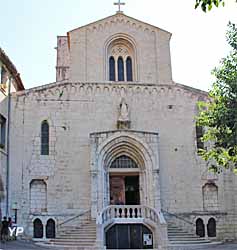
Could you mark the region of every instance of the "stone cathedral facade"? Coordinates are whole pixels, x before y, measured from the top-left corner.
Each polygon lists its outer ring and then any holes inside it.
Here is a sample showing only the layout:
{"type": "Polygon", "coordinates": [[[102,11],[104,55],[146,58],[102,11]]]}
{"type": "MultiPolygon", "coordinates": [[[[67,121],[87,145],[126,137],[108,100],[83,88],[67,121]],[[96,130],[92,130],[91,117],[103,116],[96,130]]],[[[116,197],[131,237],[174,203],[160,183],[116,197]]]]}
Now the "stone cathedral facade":
{"type": "Polygon", "coordinates": [[[198,113],[197,104],[199,100],[207,100],[207,93],[172,81],[170,46],[171,33],[128,16],[120,12],[111,16],[68,32],[66,36],[59,36],[57,42],[56,82],[12,94],[10,138],[11,143],[9,207],[16,206],[17,212],[18,224],[25,226],[25,236],[50,244],[75,245],[93,249],[117,249],[121,248],[134,249],[167,249],[168,245],[181,244],[181,240],[175,238],[174,230],[191,233],[204,242],[236,239],[237,235],[236,219],[237,211],[237,178],[229,171],[216,175],[209,173],[207,164],[197,155],[197,148],[205,146],[200,140],[201,129],[196,126],[195,117],[198,113]],[[82,238],[85,232],[89,239],[82,238]],[[71,241],[65,236],[71,234],[71,241]]]}

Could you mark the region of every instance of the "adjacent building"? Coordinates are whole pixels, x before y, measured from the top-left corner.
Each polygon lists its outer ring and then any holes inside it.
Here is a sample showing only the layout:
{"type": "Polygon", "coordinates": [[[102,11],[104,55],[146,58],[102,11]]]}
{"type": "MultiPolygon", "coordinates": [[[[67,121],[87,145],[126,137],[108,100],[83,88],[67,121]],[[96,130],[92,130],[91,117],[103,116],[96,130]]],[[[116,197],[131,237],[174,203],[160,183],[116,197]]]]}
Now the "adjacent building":
{"type": "Polygon", "coordinates": [[[7,146],[8,142],[8,118],[10,115],[9,107],[11,107],[9,95],[14,92],[24,90],[24,88],[20,75],[16,69],[16,68],[4,51],[0,47],[0,107],[0,216],[7,215],[6,210],[7,187],[8,179],[7,175],[8,169],[7,171],[8,159],[8,150],[7,146]]]}

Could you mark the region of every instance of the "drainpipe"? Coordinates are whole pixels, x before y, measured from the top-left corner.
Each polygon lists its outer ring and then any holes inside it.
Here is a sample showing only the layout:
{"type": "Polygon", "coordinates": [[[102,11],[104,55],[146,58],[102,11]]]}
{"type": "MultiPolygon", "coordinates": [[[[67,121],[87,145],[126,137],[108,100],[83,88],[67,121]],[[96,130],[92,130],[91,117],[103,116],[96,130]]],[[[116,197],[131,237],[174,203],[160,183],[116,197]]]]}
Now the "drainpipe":
{"type": "Polygon", "coordinates": [[[9,77],[8,97],[8,105],[7,122],[7,148],[6,169],[6,216],[9,217],[9,184],[10,180],[9,176],[10,164],[10,125],[11,107],[11,87],[12,77],[9,77]]]}

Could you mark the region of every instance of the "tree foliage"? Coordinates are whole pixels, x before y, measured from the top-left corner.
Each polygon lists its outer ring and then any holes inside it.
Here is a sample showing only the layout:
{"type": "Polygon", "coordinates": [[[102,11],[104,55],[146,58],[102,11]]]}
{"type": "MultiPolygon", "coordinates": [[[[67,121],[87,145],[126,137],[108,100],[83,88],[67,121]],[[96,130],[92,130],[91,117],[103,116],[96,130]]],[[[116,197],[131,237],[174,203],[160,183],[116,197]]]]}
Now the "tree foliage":
{"type": "Polygon", "coordinates": [[[209,92],[210,102],[206,103],[202,102],[199,103],[200,113],[197,119],[198,125],[205,127],[205,132],[202,139],[208,147],[199,151],[199,152],[203,159],[209,163],[211,169],[217,172],[220,172],[222,168],[232,168],[237,174],[237,27],[234,23],[229,23],[226,37],[228,42],[231,47],[231,51],[227,57],[221,60],[220,66],[214,69],[213,73],[216,79],[211,91],[209,92]]]}
{"type": "Polygon", "coordinates": [[[206,10],[211,10],[213,6],[213,5],[217,7],[219,7],[219,6],[221,3],[224,7],[225,2],[222,0],[196,0],[196,3],[195,8],[198,8],[200,6],[203,11],[206,12],[206,10]]]}
{"type": "MultiPolygon", "coordinates": [[[[195,9],[199,7],[201,7],[201,8],[205,13],[208,9],[209,11],[211,10],[213,6],[219,7],[220,5],[224,6],[225,5],[225,1],[223,0],[196,0],[195,9]]],[[[237,3],[237,0],[236,1],[237,3]]]]}

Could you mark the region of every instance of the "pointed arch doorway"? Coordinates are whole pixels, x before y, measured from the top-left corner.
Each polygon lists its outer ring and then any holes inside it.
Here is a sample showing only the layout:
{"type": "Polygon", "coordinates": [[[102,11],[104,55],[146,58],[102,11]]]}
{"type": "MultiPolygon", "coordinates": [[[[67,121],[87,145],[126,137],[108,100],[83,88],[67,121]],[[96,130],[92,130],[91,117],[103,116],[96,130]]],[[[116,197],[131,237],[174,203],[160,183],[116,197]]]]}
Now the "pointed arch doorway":
{"type": "Polygon", "coordinates": [[[158,143],[158,133],[147,132],[119,130],[117,131],[99,132],[90,134],[91,140],[91,214],[92,218],[96,218],[101,211],[113,203],[118,202],[125,205],[132,204],[153,207],[158,210],[160,209],[160,185],[159,176],[158,143]]]}
{"type": "Polygon", "coordinates": [[[110,201],[110,205],[140,205],[140,177],[139,168],[137,164],[133,159],[126,155],[121,155],[115,159],[112,163],[109,168],[109,187],[110,201]]]}

